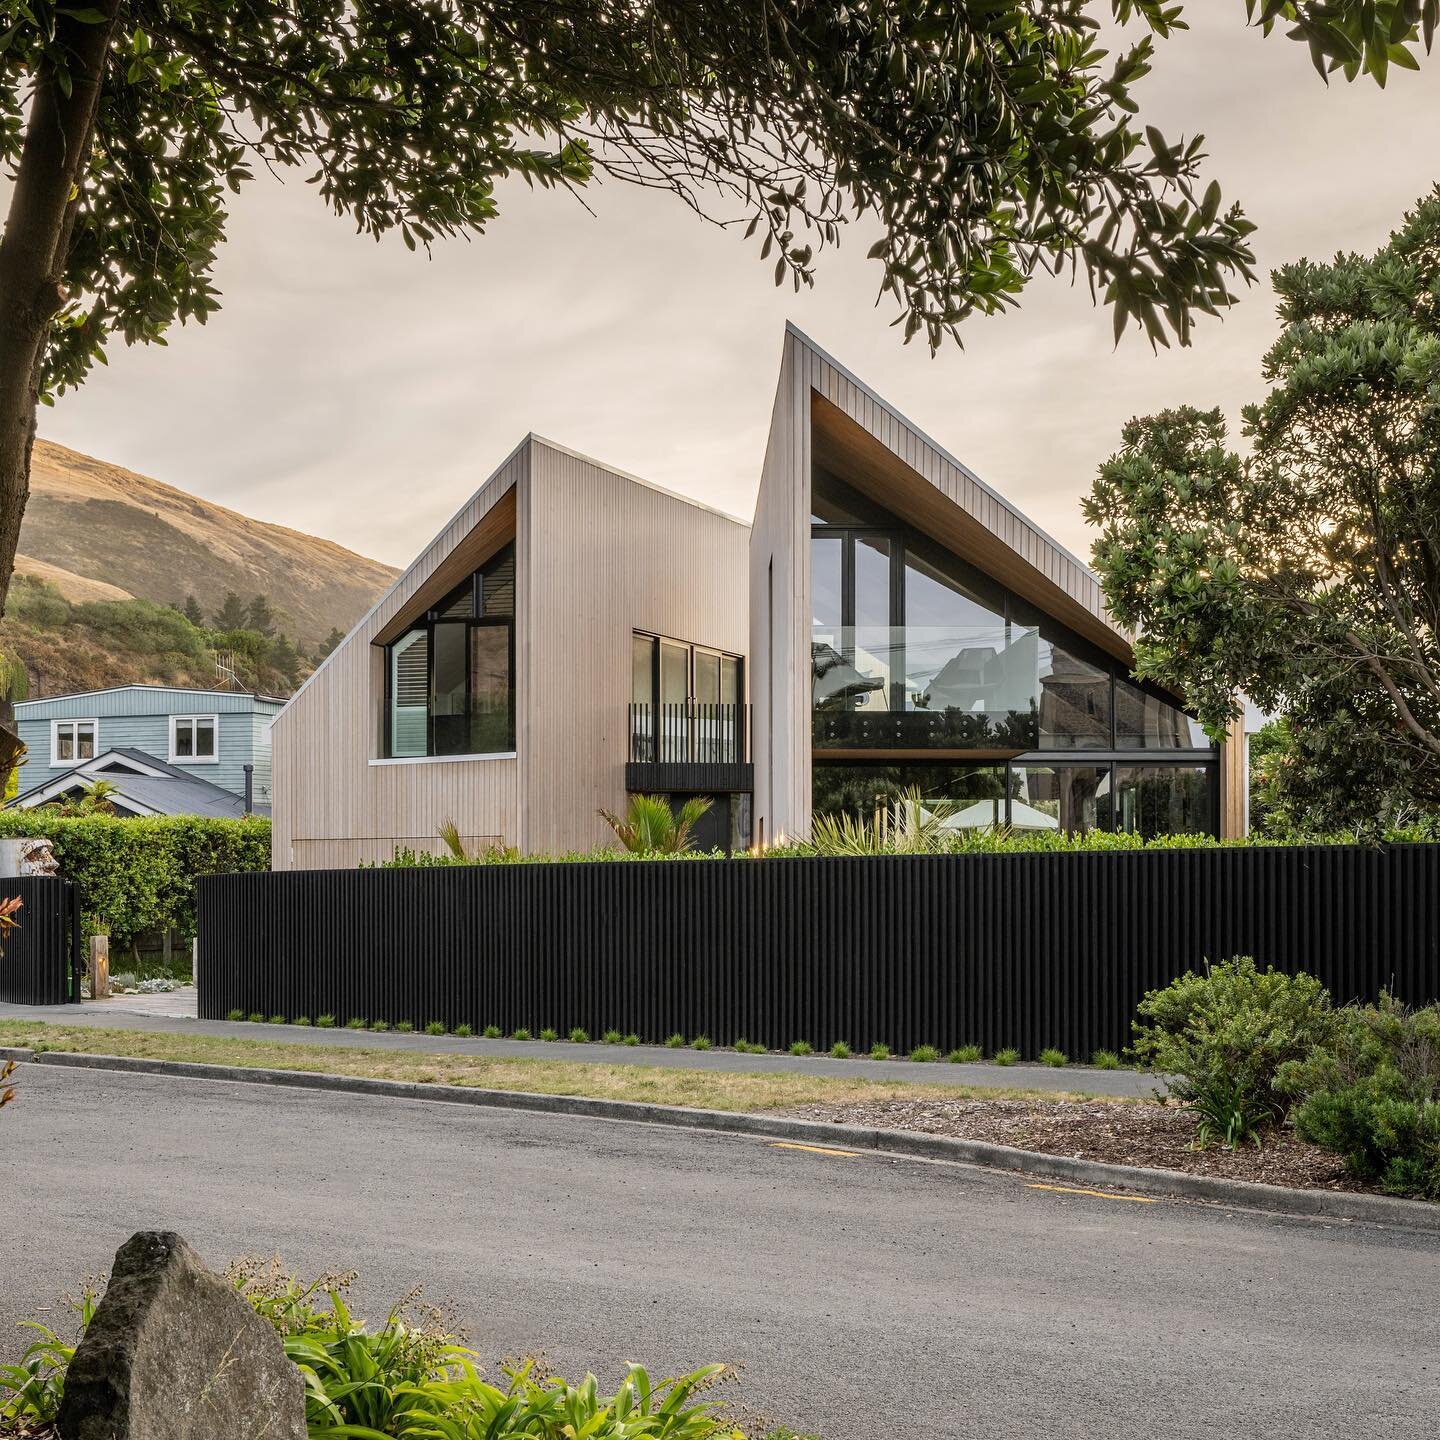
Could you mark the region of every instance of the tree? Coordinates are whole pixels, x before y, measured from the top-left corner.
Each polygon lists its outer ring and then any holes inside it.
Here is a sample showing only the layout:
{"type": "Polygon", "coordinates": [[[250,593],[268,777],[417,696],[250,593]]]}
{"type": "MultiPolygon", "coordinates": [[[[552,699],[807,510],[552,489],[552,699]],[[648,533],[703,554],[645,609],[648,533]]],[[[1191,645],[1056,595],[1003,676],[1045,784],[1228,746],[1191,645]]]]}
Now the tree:
{"type": "Polygon", "coordinates": [[[245,627],[268,637],[274,636],[276,627],[275,617],[268,602],[264,596],[257,594],[251,600],[246,610],[245,627]]]}
{"type": "Polygon", "coordinates": [[[270,644],[265,657],[265,664],[284,679],[287,685],[293,688],[298,682],[301,658],[293,643],[281,632],[270,644]]]}
{"type": "Polygon", "coordinates": [[[1440,313],[1440,190],[1437,186],[1374,256],[1342,255],[1327,264],[1301,260],[1273,274],[1282,332],[1263,360],[1269,394],[1243,411],[1248,459],[1229,451],[1222,414],[1186,408],[1128,423],[1121,450],[1104,465],[1084,510],[1103,531],[1093,555],[1115,618],[1140,634],[1136,649],[1142,673],[1185,693],[1212,732],[1238,711],[1238,690],[1286,720],[1273,802],[1292,817],[1326,825],[1396,821],[1440,806],[1440,313]]]}
{"type": "Polygon", "coordinates": [[[236,592],[230,591],[226,593],[222,608],[215,613],[213,618],[214,628],[224,631],[235,631],[247,629],[247,608],[236,592]]]}
{"type": "Polygon", "coordinates": [[[204,616],[200,606],[194,595],[187,595],[181,612],[189,622],[197,628],[202,628],[204,624],[204,616]]]}
{"type": "Polygon", "coordinates": [[[327,658],[345,638],[345,633],[337,627],[332,627],[331,631],[322,644],[316,651],[316,657],[317,661],[327,658]]]}
{"type": "MultiPolygon", "coordinates": [[[[633,0],[245,0],[100,0],[85,7],[48,0],[0,0],[0,155],[15,179],[0,255],[0,603],[4,603],[25,503],[36,406],[80,383],[116,333],[127,342],[159,341],[175,321],[204,320],[220,303],[211,279],[230,201],[259,167],[303,170],[324,202],[376,238],[395,230],[411,249],[484,227],[497,214],[496,183],[517,174],[533,185],[579,189],[599,173],[668,191],[717,224],[748,220],[778,281],[810,282],[817,248],[834,242],[852,211],[877,218],[883,234],[872,250],[909,337],[922,329],[932,347],[969,315],[1010,306],[1036,269],[1082,268],[1122,329],[1133,317],[1155,342],[1188,339],[1192,317],[1230,303],[1229,278],[1249,278],[1248,222],[1200,180],[1201,140],[1173,142],[1136,120],[1131,87],[1151,69],[1153,40],[1184,26],[1177,0],[935,0],[927,5],[856,5],[847,0],[633,0]],[[1095,36],[1104,14],[1135,27],[1140,38],[1111,61],[1095,36]]],[[[1305,40],[1319,68],[1383,75],[1432,39],[1438,0],[1246,0],[1250,19],[1305,40]]]]}

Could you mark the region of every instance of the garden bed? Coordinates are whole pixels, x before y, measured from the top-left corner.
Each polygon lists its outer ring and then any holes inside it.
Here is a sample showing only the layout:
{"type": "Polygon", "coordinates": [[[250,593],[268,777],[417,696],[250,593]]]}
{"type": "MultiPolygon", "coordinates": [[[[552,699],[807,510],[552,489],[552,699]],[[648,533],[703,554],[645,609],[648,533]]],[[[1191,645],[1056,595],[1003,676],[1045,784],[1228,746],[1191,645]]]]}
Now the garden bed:
{"type": "Polygon", "coordinates": [[[1261,1149],[1250,1143],[1232,1152],[1218,1146],[1196,1149],[1196,1117],[1183,1109],[1154,1102],[1051,1101],[1023,1099],[892,1097],[794,1106],[784,1112],[797,1118],[873,1128],[920,1132],[1081,1159],[1307,1189],[1375,1191],[1346,1174],[1340,1158],[1297,1139],[1288,1129],[1274,1134],[1261,1149]]]}

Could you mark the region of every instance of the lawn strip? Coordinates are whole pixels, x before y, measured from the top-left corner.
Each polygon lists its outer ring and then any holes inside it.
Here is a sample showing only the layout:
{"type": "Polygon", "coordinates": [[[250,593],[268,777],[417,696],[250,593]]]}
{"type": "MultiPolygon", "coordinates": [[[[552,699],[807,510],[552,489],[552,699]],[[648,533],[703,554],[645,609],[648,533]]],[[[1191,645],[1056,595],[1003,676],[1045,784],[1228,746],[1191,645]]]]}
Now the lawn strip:
{"type": "MultiPolygon", "coordinates": [[[[904,1097],[927,1101],[969,1101],[1034,1097],[1043,1092],[946,1084],[925,1085],[885,1080],[879,1064],[876,1079],[835,1078],[791,1073],[755,1073],[551,1060],[345,1047],[325,1047],[144,1030],[95,1028],[29,1021],[0,1021],[0,1046],[350,1076],[743,1112],[784,1109],[807,1105],[887,1102],[904,1097]]],[[[1045,1092],[1046,1098],[1064,1104],[1092,1098],[1099,1104],[1136,1104],[1121,1098],[1045,1092]]]]}

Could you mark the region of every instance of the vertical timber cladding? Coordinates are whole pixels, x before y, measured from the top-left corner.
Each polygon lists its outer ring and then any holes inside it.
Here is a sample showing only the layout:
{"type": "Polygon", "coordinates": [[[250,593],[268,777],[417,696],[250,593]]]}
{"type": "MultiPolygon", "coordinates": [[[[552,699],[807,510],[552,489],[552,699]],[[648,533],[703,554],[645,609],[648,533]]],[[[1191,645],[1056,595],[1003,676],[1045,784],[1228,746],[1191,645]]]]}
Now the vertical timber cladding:
{"type": "Polygon", "coordinates": [[[773,1047],[886,1044],[899,1053],[920,1044],[1017,1048],[1028,1057],[1053,1044],[1077,1059],[1126,1045],[1140,995],[1209,960],[1245,953],[1283,970],[1313,972],[1339,1000],[1372,999],[1384,988],[1417,1005],[1440,997],[1440,846],[1164,850],[1093,854],[540,864],[214,876],[200,879],[201,1015],[219,1019],[231,1011],[454,1026],[633,1032],[654,1043],[675,1032],[728,1044],[741,1036],[773,1047]]]}

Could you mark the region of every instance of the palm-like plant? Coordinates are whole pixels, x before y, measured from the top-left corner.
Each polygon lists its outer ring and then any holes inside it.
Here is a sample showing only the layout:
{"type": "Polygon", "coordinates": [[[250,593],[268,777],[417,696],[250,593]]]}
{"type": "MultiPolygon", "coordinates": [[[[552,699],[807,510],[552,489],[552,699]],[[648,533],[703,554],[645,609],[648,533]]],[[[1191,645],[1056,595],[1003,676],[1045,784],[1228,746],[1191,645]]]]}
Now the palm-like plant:
{"type": "Polygon", "coordinates": [[[712,800],[702,797],[691,797],[676,812],[664,796],[638,794],[631,796],[625,816],[621,817],[603,809],[598,812],[614,831],[624,848],[632,854],[680,854],[690,850],[693,828],[712,806],[712,800]]]}
{"type": "Polygon", "coordinates": [[[905,853],[937,853],[945,848],[949,833],[945,824],[957,809],[953,802],[942,800],[923,800],[918,787],[912,787],[872,817],[852,815],[848,813],[818,815],[811,819],[810,847],[819,855],[867,855],[905,853]]]}

